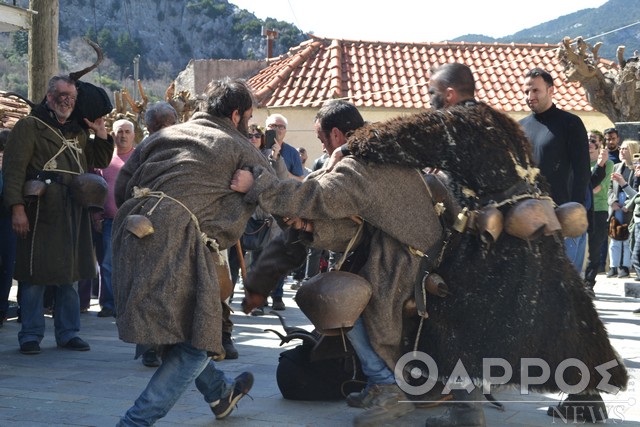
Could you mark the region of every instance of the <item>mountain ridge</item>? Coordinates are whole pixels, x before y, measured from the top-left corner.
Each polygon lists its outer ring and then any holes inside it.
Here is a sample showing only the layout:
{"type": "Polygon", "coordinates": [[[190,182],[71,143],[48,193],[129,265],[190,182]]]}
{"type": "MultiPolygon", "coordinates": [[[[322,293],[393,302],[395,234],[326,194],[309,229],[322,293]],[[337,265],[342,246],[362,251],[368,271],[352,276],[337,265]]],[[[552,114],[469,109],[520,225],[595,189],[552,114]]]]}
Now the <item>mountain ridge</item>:
{"type": "MultiPolygon", "coordinates": [[[[272,41],[272,54],[277,57],[305,40],[309,37],[292,24],[272,18],[263,20],[225,0],[60,0],[59,21],[59,55],[60,69],[64,72],[83,68],[94,61],[96,55],[81,38],[86,36],[98,42],[105,52],[105,61],[90,78],[107,89],[114,91],[133,84],[134,72],[133,59],[140,54],[138,77],[144,79],[154,99],[162,97],[167,86],[186,66],[191,59],[264,59],[267,55],[267,41],[262,35],[262,29],[276,30],[279,36],[272,41]]],[[[602,41],[599,57],[614,60],[617,46],[626,45],[626,58],[640,48],[640,26],[625,27],[640,19],[640,0],[611,0],[597,8],[587,8],[517,32],[508,36],[497,38],[476,34],[468,34],[449,41],[494,43],[545,43],[556,45],[566,36],[574,38],[580,35],[591,44],[602,41]]],[[[0,34],[0,89],[26,94],[27,90],[25,67],[27,47],[26,31],[0,34]]],[[[17,0],[17,6],[28,7],[29,0],[17,0]]]]}
{"type": "Polygon", "coordinates": [[[566,35],[573,39],[579,36],[592,45],[598,42],[603,43],[599,51],[599,57],[615,61],[618,46],[626,46],[626,56],[630,56],[633,51],[640,50],[640,0],[610,0],[597,8],[586,8],[557,18],[503,37],[495,38],[489,36],[474,34],[469,34],[457,37],[451,41],[457,42],[514,43],[529,43],[558,45],[566,35]]]}

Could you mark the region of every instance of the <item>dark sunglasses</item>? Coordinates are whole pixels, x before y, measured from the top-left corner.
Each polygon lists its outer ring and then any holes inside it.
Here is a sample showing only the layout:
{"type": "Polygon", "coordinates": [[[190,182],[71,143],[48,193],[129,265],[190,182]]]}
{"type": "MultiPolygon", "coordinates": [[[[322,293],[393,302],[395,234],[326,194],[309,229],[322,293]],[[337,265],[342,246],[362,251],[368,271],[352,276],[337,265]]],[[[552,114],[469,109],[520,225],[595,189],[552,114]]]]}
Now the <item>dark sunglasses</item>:
{"type": "Polygon", "coordinates": [[[248,137],[251,138],[261,138],[262,136],[262,134],[260,133],[256,133],[252,134],[248,134],[248,137]]]}

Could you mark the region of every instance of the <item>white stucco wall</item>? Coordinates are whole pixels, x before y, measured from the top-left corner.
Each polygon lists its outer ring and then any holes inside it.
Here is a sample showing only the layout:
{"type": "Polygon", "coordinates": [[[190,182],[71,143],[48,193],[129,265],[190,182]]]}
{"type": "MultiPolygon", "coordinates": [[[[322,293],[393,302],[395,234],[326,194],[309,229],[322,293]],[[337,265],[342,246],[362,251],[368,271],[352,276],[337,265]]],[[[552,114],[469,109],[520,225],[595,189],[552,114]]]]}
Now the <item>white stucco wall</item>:
{"type": "MultiPolygon", "coordinates": [[[[313,127],[313,122],[317,109],[313,108],[277,108],[269,109],[261,108],[254,110],[252,121],[264,127],[265,119],[269,114],[278,113],[284,115],[287,119],[289,124],[285,141],[296,148],[302,146],[307,149],[309,157],[308,167],[318,157],[322,155],[321,145],[315,134],[313,127]]],[[[364,120],[372,122],[381,121],[405,114],[412,114],[423,110],[370,109],[364,108],[359,108],[364,120]]],[[[594,112],[587,113],[579,112],[578,114],[582,119],[587,130],[596,129],[601,131],[614,125],[607,117],[600,113],[594,112]]],[[[510,117],[517,121],[530,114],[528,111],[519,113],[509,113],[510,117]]]]}

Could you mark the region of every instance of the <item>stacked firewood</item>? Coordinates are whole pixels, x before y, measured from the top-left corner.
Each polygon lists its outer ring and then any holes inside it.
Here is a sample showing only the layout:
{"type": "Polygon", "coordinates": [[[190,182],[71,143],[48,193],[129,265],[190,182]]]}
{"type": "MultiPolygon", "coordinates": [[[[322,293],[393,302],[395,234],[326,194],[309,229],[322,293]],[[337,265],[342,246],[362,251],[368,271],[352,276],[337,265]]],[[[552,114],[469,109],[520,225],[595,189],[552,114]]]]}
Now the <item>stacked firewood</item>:
{"type": "Polygon", "coordinates": [[[11,92],[0,91],[0,129],[12,129],[16,122],[20,119],[28,115],[31,109],[29,105],[22,99],[11,92]]]}

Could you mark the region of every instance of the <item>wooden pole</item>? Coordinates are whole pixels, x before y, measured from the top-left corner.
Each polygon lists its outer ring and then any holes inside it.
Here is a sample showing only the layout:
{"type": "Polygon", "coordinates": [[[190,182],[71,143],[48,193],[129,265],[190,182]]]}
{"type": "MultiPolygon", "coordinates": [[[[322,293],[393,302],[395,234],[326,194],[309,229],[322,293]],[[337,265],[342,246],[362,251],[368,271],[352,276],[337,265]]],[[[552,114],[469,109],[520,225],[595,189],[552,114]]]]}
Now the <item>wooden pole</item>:
{"type": "Polygon", "coordinates": [[[242,279],[244,285],[246,282],[246,266],[242,248],[240,240],[239,239],[236,245],[236,249],[240,266],[242,279]]]}
{"type": "Polygon", "coordinates": [[[29,7],[38,13],[32,16],[32,24],[29,33],[29,45],[28,52],[29,56],[28,77],[29,84],[28,91],[28,98],[38,104],[45,96],[49,79],[58,73],[58,41],[59,19],[59,0],[30,0],[29,7]]]}

